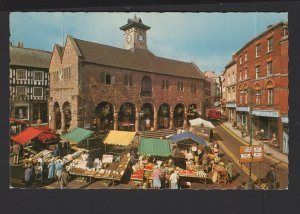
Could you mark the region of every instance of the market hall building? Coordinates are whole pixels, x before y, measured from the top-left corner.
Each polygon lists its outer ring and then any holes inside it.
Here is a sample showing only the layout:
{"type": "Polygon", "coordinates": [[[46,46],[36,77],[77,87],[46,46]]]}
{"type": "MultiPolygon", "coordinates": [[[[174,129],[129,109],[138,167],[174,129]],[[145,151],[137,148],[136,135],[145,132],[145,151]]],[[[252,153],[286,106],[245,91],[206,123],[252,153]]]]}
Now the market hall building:
{"type": "Polygon", "coordinates": [[[147,32],[150,28],[142,23],[141,18],[128,19],[126,24],[120,28],[124,33],[124,49],[81,40],[68,36],[64,47],[55,44],[50,65],[50,96],[48,104],[49,110],[49,124],[52,129],[56,129],[63,132],[76,127],[93,128],[102,130],[106,129],[139,131],[144,130],[182,127],[188,124],[188,120],[195,118],[203,113],[204,88],[205,78],[199,68],[192,62],[184,62],[155,56],[147,47],[147,32]]]}
{"type": "Polygon", "coordinates": [[[287,23],[282,22],[269,26],[266,30],[243,46],[236,54],[237,72],[236,95],[236,108],[237,122],[238,126],[244,124],[249,131],[250,129],[249,115],[251,100],[253,108],[252,114],[253,136],[277,148],[284,153],[288,153],[288,97],[289,93],[288,88],[288,28],[287,23]],[[251,89],[253,93],[246,93],[251,89]]]}

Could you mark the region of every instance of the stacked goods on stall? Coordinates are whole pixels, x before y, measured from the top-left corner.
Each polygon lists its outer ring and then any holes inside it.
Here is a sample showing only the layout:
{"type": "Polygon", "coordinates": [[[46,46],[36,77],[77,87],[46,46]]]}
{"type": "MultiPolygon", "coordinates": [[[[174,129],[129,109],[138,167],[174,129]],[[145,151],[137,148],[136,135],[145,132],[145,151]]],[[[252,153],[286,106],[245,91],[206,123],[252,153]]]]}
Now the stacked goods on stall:
{"type": "Polygon", "coordinates": [[[117,180],[121,180],[121,179],[123,176],[128,165],[129,159],[127,155],[123,155],[120,161],[118,166],[117,167],[115,171],[115,177],[117,180]]]}
{"type": "Polygon", "coordinates": [[[52,151],[48,150],[44,150],[40,152],[33,157],[32,160],[33,163],[36,163],[38,159],[42,157],[45,163],[47,164],[52,160],[54,159],[52,151]]]}

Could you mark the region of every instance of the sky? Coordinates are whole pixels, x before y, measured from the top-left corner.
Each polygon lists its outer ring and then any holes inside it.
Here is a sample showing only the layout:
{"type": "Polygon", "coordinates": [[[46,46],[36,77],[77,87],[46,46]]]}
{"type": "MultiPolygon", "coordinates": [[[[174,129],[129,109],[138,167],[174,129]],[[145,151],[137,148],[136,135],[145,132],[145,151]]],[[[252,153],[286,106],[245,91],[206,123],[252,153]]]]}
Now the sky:
{"type": "Polygon", "coordinates": [[[151,27],[147,32],[147,44],[150,51],[157,56],[172,59],[189,62],[193,62],[203,71],[212,70],[219,74],[223,71],[226,64],[231,60],[232,54],[244,46],[247,42],[266,30],[268,26],[283,21],[288,22],[288,13],[223,13],[180,13],[176,12],[168,13],[129,13],[111,12],[107,13],[101,12],[78,13],[46,12],[15,12],[10,14],[10,31],[11,35],[10,40],[15,46],[18,41],[23,42],[24,47],[52,51],[54,44],[58,44],[63,45],[68,34],[76,38],[116,47],[123,48],[124,42],[124,34],[119,28],[127,23],[127,19],[136,16],[141,18],[144,24],[151,27]]]}

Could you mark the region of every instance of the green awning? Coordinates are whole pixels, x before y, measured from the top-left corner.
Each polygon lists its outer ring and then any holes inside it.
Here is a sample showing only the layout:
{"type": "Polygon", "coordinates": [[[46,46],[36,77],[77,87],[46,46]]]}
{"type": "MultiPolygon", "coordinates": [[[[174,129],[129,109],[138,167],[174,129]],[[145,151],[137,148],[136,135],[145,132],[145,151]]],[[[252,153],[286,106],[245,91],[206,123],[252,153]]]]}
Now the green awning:
{"type": "Polygon", "coordinates": [[[77,143],[82,141],[90,137],[94,132],[92,131],[81,128],[75,128],[68,133],[60,137],[63,139],[65,139],[70,141],[77,142],[77,143]]]}
{"type": "Polygon", "coordinates": [[[142,138],[138,150],[138,154],[140,154],[148,156],[170,156],[171,154],[171,141],[169,140],[164,139],[146,138],[142,138]]]}

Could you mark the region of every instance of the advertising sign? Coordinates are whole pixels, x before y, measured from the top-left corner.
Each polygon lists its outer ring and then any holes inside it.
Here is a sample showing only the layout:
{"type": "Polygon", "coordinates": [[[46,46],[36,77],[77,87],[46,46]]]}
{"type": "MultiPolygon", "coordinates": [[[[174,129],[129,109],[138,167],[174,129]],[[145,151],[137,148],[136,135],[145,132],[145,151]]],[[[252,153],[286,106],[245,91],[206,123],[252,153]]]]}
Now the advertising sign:
{"type": "Polygon", "coordinates": [[[113,155],[103,155],[102,159],[102,163],[112,163],[113,161],[113,155]]]}

